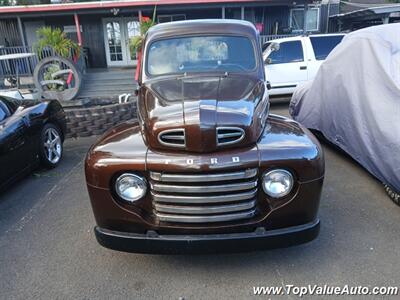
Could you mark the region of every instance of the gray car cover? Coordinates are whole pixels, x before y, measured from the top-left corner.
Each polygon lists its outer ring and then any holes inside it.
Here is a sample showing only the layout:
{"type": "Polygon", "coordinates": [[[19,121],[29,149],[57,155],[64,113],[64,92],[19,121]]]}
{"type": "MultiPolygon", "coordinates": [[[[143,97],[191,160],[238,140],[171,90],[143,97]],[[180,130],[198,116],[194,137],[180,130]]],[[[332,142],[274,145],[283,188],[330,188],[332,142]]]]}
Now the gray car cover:
{"type": "Polygon", "coordinates": [[[321,132],[331,142],[335,144],[345,151],[382,182],[389,185],[398,192],[400,191],[400,24],[390,24],[371,27],[348,34],[343,40],[330,54],[319,70],[314,80],[298,87],[292,97],[289,110],[293,118],[308,128],[315,129],[321,132]]]}

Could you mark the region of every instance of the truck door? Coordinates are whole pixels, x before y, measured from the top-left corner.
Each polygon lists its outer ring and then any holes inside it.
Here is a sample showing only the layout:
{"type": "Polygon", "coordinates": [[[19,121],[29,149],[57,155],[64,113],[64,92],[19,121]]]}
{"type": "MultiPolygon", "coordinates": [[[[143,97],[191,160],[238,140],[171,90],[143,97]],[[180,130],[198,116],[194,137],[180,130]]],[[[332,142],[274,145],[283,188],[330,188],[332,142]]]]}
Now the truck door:
{"type": "Polygon", "coordinates": [[[286,93],[283,91],[292,91],[298,84],[307,80],[307,62],[305,59],[305,55],[302,42],[299,38],[299,40],[281,42],[279,50],[272,52],[269,56],[269,61],[266,65],[266,77],[268,81],[270,81],[272,89],[270,94],[279,93],[286,93]]]}

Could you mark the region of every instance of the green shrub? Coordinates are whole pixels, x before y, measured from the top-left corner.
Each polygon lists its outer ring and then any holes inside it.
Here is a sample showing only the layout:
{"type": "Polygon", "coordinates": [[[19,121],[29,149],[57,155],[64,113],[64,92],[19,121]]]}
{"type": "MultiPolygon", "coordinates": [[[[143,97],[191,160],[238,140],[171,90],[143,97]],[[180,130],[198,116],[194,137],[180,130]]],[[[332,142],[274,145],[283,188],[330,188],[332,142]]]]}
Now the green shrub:
{"type": "Polygon", "coordinates": [[[67,58],[70,58],[71,54],[71,49],[78,57],[80,53],[80,48],[77,43],[69,39],[66,35],[60,28],[43,27],[38,29],[36,33],[39,41],[35,44],[35,48],[38,55],[40,59],[43,58],[43,51],[49,48],[53,50],[56,55],[67,58]]]}

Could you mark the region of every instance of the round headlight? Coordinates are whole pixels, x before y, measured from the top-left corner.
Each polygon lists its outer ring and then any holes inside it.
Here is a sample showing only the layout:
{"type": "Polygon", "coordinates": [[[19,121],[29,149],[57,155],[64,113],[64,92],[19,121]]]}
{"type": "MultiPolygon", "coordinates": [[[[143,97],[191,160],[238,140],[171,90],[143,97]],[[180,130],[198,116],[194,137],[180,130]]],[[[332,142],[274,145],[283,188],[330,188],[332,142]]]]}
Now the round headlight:
{"type": "Polygon", "coordinates": [[[278,198],[283,197],[289,194],[293,187],[293,177],[290,172],[282,169],[275,169],[264,174],[263,179],[263,184],[262,182],[264,192],[268,195],[274,198],[278,198]]]}
{"type": "Polygon", "coordinates": [[[140,199],[146,195],[147,189],[147,183],[145,179],[135,174],[125,173],[118,177],[115,184],[115,189],[117,194],[123,199],[129,202],[133,202],[140,199]]]}

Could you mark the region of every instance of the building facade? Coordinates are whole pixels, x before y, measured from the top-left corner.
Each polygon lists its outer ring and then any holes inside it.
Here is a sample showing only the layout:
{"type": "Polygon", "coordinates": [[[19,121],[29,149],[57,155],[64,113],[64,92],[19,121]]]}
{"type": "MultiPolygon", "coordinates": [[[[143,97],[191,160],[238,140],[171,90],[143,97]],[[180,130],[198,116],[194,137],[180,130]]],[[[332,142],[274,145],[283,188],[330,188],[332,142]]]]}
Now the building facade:
{"type": "Polygon", "coordinates": [[[44,26],[59,27],[72,39],[80,43],[87,55],[88,68],[97,68],[134,66],[137,62],[136,55],[130,46],[130,42],[134,36],[139,35],[139,19],[144,16],[151,17],[156,6],[156,19],[158,23],[182,20],[211,18],[240,19],[252,22],[259,31],[264,40],[285,35],[300,34],[304,32],[323,33],[328,31],[328,25],[329,15],[337,14],[339,6],[338,1],[310,1],[306,0],[298,1],[275,0],[253,1],[229,1],[163,0],[155,1],[133,0],[117,1],[86,2],[59,4],[0,7],[0,47],[32,47],[36,42],[36,30],[44,26]]]}

